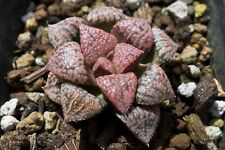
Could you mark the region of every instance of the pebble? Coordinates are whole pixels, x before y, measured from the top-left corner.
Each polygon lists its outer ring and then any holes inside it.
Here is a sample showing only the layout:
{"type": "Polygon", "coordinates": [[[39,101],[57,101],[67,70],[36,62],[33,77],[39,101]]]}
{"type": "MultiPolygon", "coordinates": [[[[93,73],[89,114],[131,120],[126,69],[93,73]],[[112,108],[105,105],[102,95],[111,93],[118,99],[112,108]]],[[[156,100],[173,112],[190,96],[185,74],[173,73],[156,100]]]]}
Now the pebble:
{"type": "Polygon", "coordinates": [[[16,98],[14,98],[6,102],[1,106],[0,111],[0,116],[10,115],[14,115],[15,113],[16,108],[18,104],[18,99],[16,98]]]}
{"type": "Polygon", "coordinates": [[[208,26],[198,23],[193,24],[192,26],[195,32],[196,31],[200,33],[206,33],[208,28],[206,27],[208,26]]]}
{"type": "Polygon", "coordinates": [[[185,150],[189,148],[191,143],[191,139],[190,138],[187,134],[183,133],[181,133],[179,134],[174,136],[170,141],[169,146],[175,148],[182,150],[185,150]]]}
{"type": "Polygon", "coordinates": [[[53,4],[49,5],[47,10],[48,14],[53,16],[57,16],[61,14],[61,10],[59,5],[57,4],[53,4]]]}
{"type": "Polygon", "coordinates": [[[199,78],[201,76],[201,72],[199,68],[197,66],[193,65],[188,65],[188,67],[190,71],[191,77],[195,78],[199,78]]]}
{"type": "Polygon", "coordinates": [[[30,144],[28,136],[26,136],[23,132],[17,131],[11,131],[9,132],[8,132],[1,136],[0,141],[1,145],[0,143],[0,149],[5,150],[25,150],[30,149],[30,144]]]}
{"type": "Polygon", "coordinates": [[[18,58],[16,60],[16,65],[17,69],[18,69],[26,67],[31,66],[35,60],[35,58],[31,55],[32,54],[26,53],[24,54],[18,58]]]}
{"type": "Polygon", "coordinates": [[[16,44],[19,49],[24,49],[29,48],[30,44],[31,46],[32,38],[32,34],[31,33],[27,31],[27,32],[22,33],[18,35],[17,39],[16,44]]]}
{"type": "Polygon", "coordinates": [[[12,116],[6,116],[2,117],[1,121],[0,125],[1,123],[1,129],[6,132],[7,131],[9,131],[15,129],[16,126],[19,121],[14,117],[12,116]]]}
{"type": "Polygon", "coordinates": [[[125,4],[128,8],[133,9],[137,9],[140,5],[140,1],[138,0],[126,0],[125,4]]]}
{"type": "Polygon", "coordinates": [[[212,126],[206,126],[205,129],[206,133],[209,137],[209,138],[213,140],[217,140],[218,138],[222,137],[222,132],[220,128],[212,126]]]}
{"type": "Polygon", "coordinates": [[[45,111],[43,117],[44,115],[45,123],[45,130],[51,130],[55,129],[58,118],[57,120],[57,114],[58,113],[54,112],[45,111]]]}
{"type": "Polygon", "coordinates": [[[210,47],[203,47],[202,51],[200,53],[199,60],[203,61],[204,62],[208,60],[209,60],[209,59],[211,56],[213,51],[212,50],[210,47]]]}
{"type": "Polygon", "coordinates": [[[48,31],[48,27],[46,27],[42,29],[41,32],[41,43],[44,44],[49,44],[48,31]]]}
{"type": "Polygon", "coordinates": [[[187,18],[188,12],[188,7],[186,3],[181,1],[177,1],[173,3],[167,7],[167,10],[172,13],[177,17],[181,19],[185,18],[186,16],[187,18]]]}
{"type": "Polygon", "coordinates": [[[194,91],[196,88],[197,87],[195,82],[190,82],[186,84],[184,83],[182,83],[182,84],[178,86],[178,91],[179,93],[187,98],[191,97],[192,96],[194,91]]]}
{"type": "Polygon", "coordinates": [[[200,118],[197,114],[190,114],[190,115],[183,117],[184,121],[186,121],[189,135],[191,138],[194,144],[206,144],[210,142],[210,139],[206,133],[204,126],[200,118]]]}
{"type": "Polygon", "coordinates": [[[195,13],[195,17],[198,18],[204,15],[207,9],[207,5],[206,5],[202,3],[196,2],[194,3],[195,13]]]}
{"type": "Polygon", "coordinates": [[[48,15],[46,11],[42,8],[42,9],[37,10],[34,14],[34,17],[37,21],[42,20],[48,17],[46,16],[48,15]]]}
{"type": "Polygon", "coordinates": [[[35,112],[31,113],[28,117],[25,118],[17,124],[16,128],[17,130],[21,130],[25,132],[27,134],[33,133],[36,132],[42,128],[44,123],[44,119],[42,114],[37,112],[35,112]]]}
{"type": "Polygon", "coordinates": [[[219,100],[215,100],[217,101],[214,101],[212,106],[211,106],[210,110],[209,110],[212,116],[215,117],[219,117],[223,115],[225,111],[225,101],[219,100]]]}
{"type": "Polygon", "coordinates": [[[198,52],[194,47],[188,46],[184,48],[181,54],[181,58],[184,63],[191,64],[197,61],[197,58],[198,52]]]}
{"type": "Polygon", "coordinates": [[[45,64],[45,63],[42,57],[36,57],[35,60],[35,64],[39,66],[44,66],[45,64]]]}
{"type": "Polygon", "coordinates": [[[34,101],[32,102],[38,103],[39,100],[44,98],[44,93],[36,92],[26,92],[26,94],[29,100],[34,101]]]}
{"type": "Polygon", "coordinates": [[[185,103],[181,102],[177,102],[179,103],[176,103],[175,108],[173,111],[178,117],[183,116],[189,109],[189,105],[188,107],[185,103]]]}
{"type": "Polygon", "coordinates": [[[26,30],[31,31],[33,31],[37,29],[38,25],[38,24],[35,18],[33,17],[32,17],[27,20],[25,25],[26,29],[26,30]]]}
{"type": "Polygon", "coordinates": [[[212,126],[218,127],[221,128],[224,126],[224,122],[223,119],[217,118],[210,120],[209,125],[212,126]]]}

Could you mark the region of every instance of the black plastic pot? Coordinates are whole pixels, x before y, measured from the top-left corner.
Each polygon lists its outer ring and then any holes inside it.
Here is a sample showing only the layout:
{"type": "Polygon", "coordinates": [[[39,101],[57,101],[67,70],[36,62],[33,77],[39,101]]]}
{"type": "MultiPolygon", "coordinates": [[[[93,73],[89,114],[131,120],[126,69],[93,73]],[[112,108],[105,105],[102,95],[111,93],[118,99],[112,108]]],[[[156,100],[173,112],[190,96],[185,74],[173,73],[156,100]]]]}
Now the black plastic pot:
{"type": "MultiPolygon", "coordinates": [[[[0,0],[0,58],[0,88],[1,86],[0,93],[0,104],[7,100],[8,100],[9,91],[4,78],[6,74],[11,68],[12,57],[12,53],[15,48],[15,41],[18,34],[22,29],[23,26],[20,17],[25,14],[30,0],[21,0],[23,1],[13,0],[6,1],[4,0],[0,0]]],[[[216,76],[222,84],[225,89],[225,30],[225,22],[224,18],[225,12],[225,0],[205,0],[209,7],[210,11],[210,17],[211,17],[208,34],[208,38],[210,42],[210,44],[213,49],[213,55],[211,63],[215,71],[216,76]]]]}

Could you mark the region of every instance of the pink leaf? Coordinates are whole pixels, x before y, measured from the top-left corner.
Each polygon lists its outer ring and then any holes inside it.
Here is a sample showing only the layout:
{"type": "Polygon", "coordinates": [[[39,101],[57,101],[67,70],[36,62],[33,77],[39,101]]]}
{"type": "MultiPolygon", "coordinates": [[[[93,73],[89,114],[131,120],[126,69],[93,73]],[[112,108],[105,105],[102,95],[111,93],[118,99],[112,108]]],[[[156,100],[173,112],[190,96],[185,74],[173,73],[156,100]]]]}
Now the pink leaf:
{"type": "Polygon", "coordinates": [[[117,43],[117,42],[116,38],[112,35],[100,29],[92,27],[85,25],[80,25],[80,38],[81,48],[87,65],[89,66],[93,66],[93,65],[97,60],[99,57],[103,57],[107,55],[113,49],[117,43]]]}
{"type": "Polygon", "coordinates": [[[118,111],[122,113],[126,113],[132,104],[134,100],[136,89],[137,83],[137,79],[134,73],[128,73],[124,74],[115,74],[111,75],[101,76],[96,79],[98,85],[102,91],[107,97],[112,104],[118,111]]]}

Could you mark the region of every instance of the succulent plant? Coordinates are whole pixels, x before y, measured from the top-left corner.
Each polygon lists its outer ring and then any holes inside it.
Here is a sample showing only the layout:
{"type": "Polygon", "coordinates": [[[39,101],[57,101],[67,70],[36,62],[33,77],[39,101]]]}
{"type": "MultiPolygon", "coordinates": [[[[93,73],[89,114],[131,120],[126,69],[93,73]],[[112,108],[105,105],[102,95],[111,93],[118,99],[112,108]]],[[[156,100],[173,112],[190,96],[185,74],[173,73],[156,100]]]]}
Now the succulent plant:
{"type": "Polygon", "coordinates": [[[46,86],[43,88],[50,99],[62,105],[62,108],[65,121],[70,122],[76,122],[88,119],[100,113],[105,107],[107,103],[114,108],[114,112],[118,117],[131,131],[135,136],[145,144],[148,145],[157,127],[160,117],[159,103],[165,100],[173,100],[175,97],[171,84],[165,72],[159,65],[169,62],[175,54],[178,47],[163,31],[155,27],[152,29],[148,21],[129,17],[123,14],[122,10],[111,7],[100,7],[90,12],[86,20],[75,17],[68,18],[54,25],[49,25],[49,36],[51,44],[55,47],[55,52],[45,67],[50,71],[46,86]],[[144,71],[138,72],[141,63],[145,56],[151,54],[154,50],[153,45],[155,41],[155,46],[156,56],[153,58],[161,60],[149,62],[142,66],[147,66],[144,71]],[[113,25],[110,34],[102,29],[93,26],[101,23],[113,25]],[[100,91],[96,94],[83,88],[85,86],[93,86],[100,91]],[[99,94],[104,94],[105,99],[99,98],[99,94]],[[80,41],[74,41],[74,37],[79,37],[80,41]]]}

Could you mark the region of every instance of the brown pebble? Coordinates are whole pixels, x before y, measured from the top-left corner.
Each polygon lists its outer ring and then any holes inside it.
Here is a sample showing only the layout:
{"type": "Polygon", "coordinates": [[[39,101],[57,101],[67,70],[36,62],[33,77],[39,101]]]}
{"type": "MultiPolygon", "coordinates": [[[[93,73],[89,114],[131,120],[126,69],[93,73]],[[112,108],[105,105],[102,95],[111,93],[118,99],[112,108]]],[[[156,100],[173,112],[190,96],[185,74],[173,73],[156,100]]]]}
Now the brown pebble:
{"type": "Polygon", "coordinates": [[[207,120],[207,115],[206,115],[212,103],[215,99],[214,99],[216,95],[217,91],[217,87],[215,82],[212,76],[208,74],[207,74],[202,77],[201,77],[200,81],[197,86],[197,87],[194,92],[195,101],[193,107],[194,110],[198,113],[199,113],[200,117],[205,120],[206,118],[207,120]]]}
{"type": "Polygon", "coordinates": [[[23,132],[17,131],[10,131],[12,132],[8,132],[1,136],[0,141],[1,145],[0,143],[0,149],[5,150],[22,150],[29,149],[30,145],[30,143],[28,138],[23,132]]]}
{"type": "Polygon", "coordinates": [[[22,55],[17,59],[16,60],[16,66],[18,69],[30,66],[34,63],[35,59],[31,54],[27,53],[22,55]]]}
{"type": "Polygon", "coordinates": [[[47,13],[44,9],[40,9],[35,12],[34,13],[34,18],[38,21],[42,20],[46,18],[48,14],[47,13]]]}
{"type": "Polygon", "coordinates": [[[16,129],[19,130],[24,131],[26,135],[27,134],[33,133],[39,131],[42,127],[44,123],[44,119],[42,114],[37,112],[35,112],[31,113],[28,117],[25,118],[17,124],[16,129]]]}
{"type": "Polygon", "coordinates": [[[203,62],[207,61],[207,59],[208,61],[211,56],[213,52],[212,48],[208,47],[203,47],[203,48],[200,53],[199,60],[203,62]]]}
{"type": "Polygon", "coordinates": [[[208,137],[206,133],[205,128],[201,120],[197,114],[190,114],[189,116],[185,116],[184,119],[186,121],[190,137],[195,144],[208,144],[206,143],[210,142],[210,138],[208,137]]]}
{"type": "Polygon", "coordinates": [[[28,66],[30,67],[24,67],[26,68],[11,70],[12,71],[8,72],[7,77],[7,83],[10,84],[14,82],[19,81],[20,79],[25,77],[30,74],[37,69],[36,67],[32,67],[28,66]]]}
{"type": "Polygon", "coordinates": [[[175,105],[175,109],[173,111],[178,117],[183,116],[189,109],[189,105],[188,107],[185,103],[181,102],[179,102],[175,105]]]}
{"type": "Polygon", "coordinates": [[[206,33],[207,31],[207,26],[199,23],[195,23],[194,25],[193,23],[193,29],[198,32],[201,33],[206,33]]]}
{"type": "Polygon", "coordinates": [[[190,138],[187,134],[183,133],[181,133],[179,134],[174,136],[170,141],[169,146],[172,147],[182,150],[185,150],[189,148],[190,146],[191,139],[190,138]]]}

